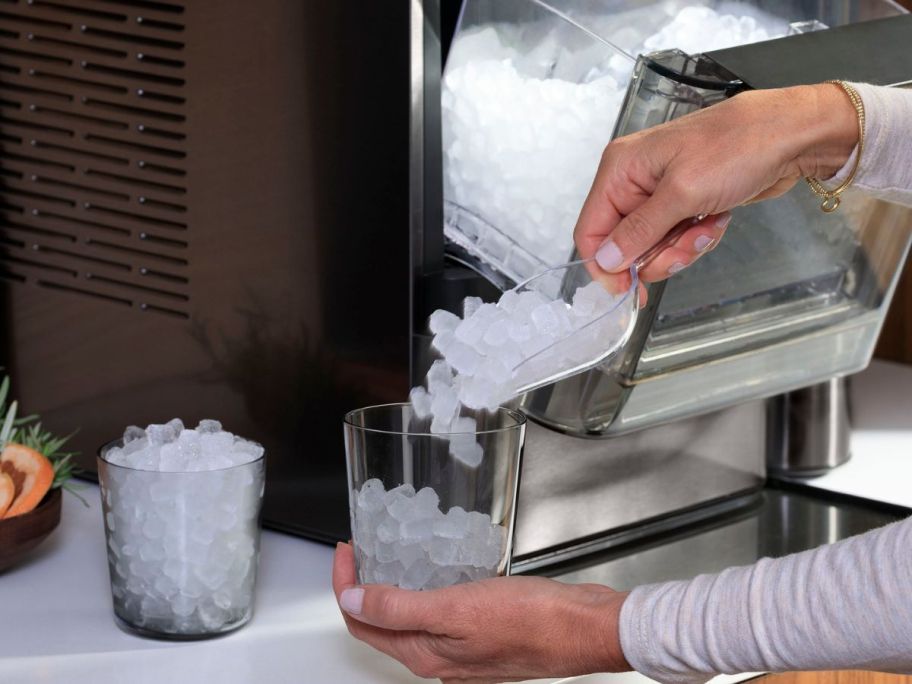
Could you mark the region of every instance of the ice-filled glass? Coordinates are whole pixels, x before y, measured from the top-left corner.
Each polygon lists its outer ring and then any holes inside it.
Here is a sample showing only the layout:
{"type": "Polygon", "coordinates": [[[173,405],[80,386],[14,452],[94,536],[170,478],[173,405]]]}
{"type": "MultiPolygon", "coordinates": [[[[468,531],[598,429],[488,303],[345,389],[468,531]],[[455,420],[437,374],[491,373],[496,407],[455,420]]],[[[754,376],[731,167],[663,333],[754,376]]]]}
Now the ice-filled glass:
{"type": "Polygon", "coordinates": [[[115,619],[121,626],[146,636],[176,639],[197,639],[228,632],[243,626],[252,616],[259,545],[259,517],[265,481],[265,462],[261,447],[253,461],[215,469],[156,471],[144,463],[128,465],[114,463],[111,454],[123,447],[122,439],[102,447],[97,458],[115,619]]]}
{"type": "Polygon", "coordinates": [[[509,573],[519,473],[525,432],[525,417],[516,411],[502,407],[493,412],[480,411],[472,415],[478,427],[472,432],[430,433],[430,418],[418,419],[409,403],[365,407],[346,414],[344,425],[352,530],[359,583],[390,584],[413,590],[436,588],[509,573]],[[475,460],[464,458],[469,451],[478,454],[475,460]]]}

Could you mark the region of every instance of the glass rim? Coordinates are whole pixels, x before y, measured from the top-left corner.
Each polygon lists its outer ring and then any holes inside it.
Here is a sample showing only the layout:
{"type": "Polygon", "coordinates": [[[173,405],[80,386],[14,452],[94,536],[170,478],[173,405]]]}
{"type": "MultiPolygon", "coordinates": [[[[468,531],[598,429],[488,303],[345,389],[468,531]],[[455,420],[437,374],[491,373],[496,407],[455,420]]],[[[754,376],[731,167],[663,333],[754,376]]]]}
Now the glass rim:
{"type": "Polygon", "coordinates": [[[255,459],[242,463],[213,469],[201,470],[172,470],[166,471],[141,468],[111,462],[105,457],[105,453],[115,446],[123,447],[123,438],[118,438],[105,443],[98,447],[96,454],[96,458],[102,461],[108,466],[134,472],[154,473],[166,475],[180,475],[222,472],[252,465],[265,460],[266,454],[265,448],[259,443],[253,440],[243,439],[264,449],[263,453],[255,459]]]}
{"type": "Polygon", "coordinates": [[[367,427],[357,424],[352,420],[355,414],[364,413],[368,411],[382,409],[389,409],[393,407],[411,407],[410,402],[391,402],[391,403],[371,405],[352,410],[346,413],[343,419],[344,424],[352,428],[365,432],[393,435],[412,436],[443,437],[450,435],[464,435],[469,434],[480,435],[501,433],[523,428],[527,422],[527,417],[520,411],[499,405],[496,411],[505,413],[517,422],[513,425],[470,432],[444,432],[440,433],[424,432],[417,432],[405,430],[391,430],[367,427]]]}

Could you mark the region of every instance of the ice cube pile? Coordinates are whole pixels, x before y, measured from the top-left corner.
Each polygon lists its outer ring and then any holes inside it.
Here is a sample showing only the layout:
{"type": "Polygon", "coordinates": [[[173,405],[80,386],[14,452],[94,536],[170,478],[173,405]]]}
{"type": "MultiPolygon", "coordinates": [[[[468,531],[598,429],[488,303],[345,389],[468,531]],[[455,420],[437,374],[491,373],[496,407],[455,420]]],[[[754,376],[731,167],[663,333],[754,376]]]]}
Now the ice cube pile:
{"type": "Polygon", "coordinates": [[[130,625],[158,633],[184,635],[215,634],[247,621],[251,613],[258,552],[258,518],[264,485],[263,447],[223,431],[218,421],[202,421],[196,429],[188,430],[176,419],[166,424],[126,428],[123,447],[113,447],[105,453],[104,460],[124,468],[109,467],[102,470],[101,481],[111,580],[116,614],[130,625]]]}
{"type": "Polygon", "coordinates": [[[622,304],[625,295],[611,295],[600,283],[592,282],[577,289],[570,305],[560,298],[552,299],[535,290],[505,292],[496,304],[484,303],[476,296],[464,299],[462,319],[446,310],[436,310],[430,318],[433,346],[444,358],[433,363],[426,377],[426,387],[414,387],[409,395],[413,412],[420,419],[431,418],[430,431],[449,440],[449,453],[469,467],[477,467],[483,459],[482,447],[475,441],[476,419],[461,415],[463,409],[492,411],[516,395],[518,389],[534,381],[586,363],[614,344],[626,331],[631,307],[622,304]]]}
{"type": "MultiPolygon", "coordinates": [[[[572,232],[581,206],[590,187],[602,151],[611,136],[632,71],[633,60],[596,41],[569,34],[565,22],[555,21],[540,26],[512,25],[506,22],[460,32],[448,58],[442,91],[444,194],[447,205],[445,228],[447,237],[518,281],[567,260],[572,250],[572,232]],[[535,47],[529,47],[529,35],[541,36],[535,47]]],[[[674,47],[695,53],[778,37],[788,32],[788,22],[740,2],[720,2],[715,10],[698,2],[672,0],[622,14],[581,18],[583,24],[633,55],[674,47]]]]}
{"type": "Polygon", "coordinates": [[[416,492],[412,485],[404,484],[387,491],[380,480],[372,479],[365,482],[360,490],[352,490],[352,530],[362,581],[367,583],[390,584],[413,590],[438,588],[497,575],[505,550],[506,532],[504,527],[492,521],[488,515],[454,506],[445,513],[440,510],[438,494],[428,486],[416,492]]]}
{"type": "Polygon", "coordinates": [[[195,429],[186,429],[180,419],[175,418],[167,423],[150,425],[145,429],[130,425],[125,431],[123,437],[123,446],[111,448],[106,454],[106,460],[111,463],[137,469],[170,472],[217,470],[243,464],[260,458],[265,453],[261,445],[236,436],[224,430],[218,421],[206,419],[201,421],[195,429]]]}
{"type": "MultiPolygon", "coordinates": [[[[510,59],[477,59],[447,70],[442,91],[445,200],[473,211],[508,237],[499,243],[493,235],[483,239],[485,251],[508,263],[522,258],[512,253],[510,240],[517,241],[527,255],[535,255],[523,273],[525,261],[511,265],[514,278],[520,281],[545,265],[556,265],[568,260],[572,230],[595,173],[601,153],[611,133],[612,124],[624,93],[610,74],[587,83],[525,77],[510,59]]],[[[495,49],[501,41],[492,27],[475,36],[482,51],[495,49]],[[485,47],[483,43],[495,42],[495,48],[485,47]]],[[[447,222],[446,235],[461,244],[466,236],[447,222]]],[[[472,238],[464,246],[471,249],[472,238]]]]}
{"type": "Polygon", "coordinates": [[[719,12],[709,7],[698,5],[686,7],[675,13],[670,21],[657,32],[645,40],[641,51],[645,53],[662,49],[677,48],[689,54],[695,54],[767,40],[785,35],[788,29],[787,22],[740,3],[729,3],[726,11],[719,12]]]}

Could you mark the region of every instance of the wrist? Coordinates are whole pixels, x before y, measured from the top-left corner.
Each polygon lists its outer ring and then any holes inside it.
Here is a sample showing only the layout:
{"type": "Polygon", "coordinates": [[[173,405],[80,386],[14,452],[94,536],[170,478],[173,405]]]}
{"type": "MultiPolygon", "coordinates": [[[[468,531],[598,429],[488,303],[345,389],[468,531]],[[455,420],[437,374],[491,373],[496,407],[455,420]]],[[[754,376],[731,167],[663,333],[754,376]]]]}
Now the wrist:
{"type": "Polygon", "coordinates": [[[623,652],[620,637],[620,618],[622,606],[630,592],[612,592],[603,595],[589,608],[587,617],[584,621],[587,640],[592,646],[588,649],[593,657],[590,668],[590,672],[626,672],[632,669],[623,652]]]}
{"type": "Polygon", "coordinates": [[[794,160],[798,172],[803,176],[824,180],[833,176],[845,165],[858,142],[859,136],[858,118],[855,109],[847,95],[839,85],[830,83],[796,87],[787,89],[799,104],[798,135],[799,144],[794,160]]]}

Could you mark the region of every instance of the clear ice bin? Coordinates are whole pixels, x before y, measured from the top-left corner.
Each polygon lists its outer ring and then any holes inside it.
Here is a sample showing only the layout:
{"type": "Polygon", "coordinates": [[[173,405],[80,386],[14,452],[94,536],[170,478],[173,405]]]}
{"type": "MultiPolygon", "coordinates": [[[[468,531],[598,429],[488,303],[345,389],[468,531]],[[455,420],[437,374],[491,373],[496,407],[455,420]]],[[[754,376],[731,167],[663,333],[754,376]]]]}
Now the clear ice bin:
{"type": "MultiPolygon", "coordinates": [[[[573,255],[572,229],[607,140],[666,121],[730,97],[742,85],[730,74],[707,72],[701,61],[687,56],[725,47],[898,14],[904,10],[883,0],[839,3],[779,2],[622,2],[570,0],[550,6],[536,0],[466,0],[443,75],[442,98],[445,230],[450,252],[503,287],[573,255]]],[[[667,283],[651,286],[649,307],[644,311],[627,352],[611,365],[525,395],[521,408],[539,421],[568,433],[595,436],[618,434],[782,392],[862,369],[868,362],[910,243],[910,211],[851,192],[834,215],[821,213],[818,200],[801,183],[783,198],[737,209],[721,246],[667,283]]]]}

